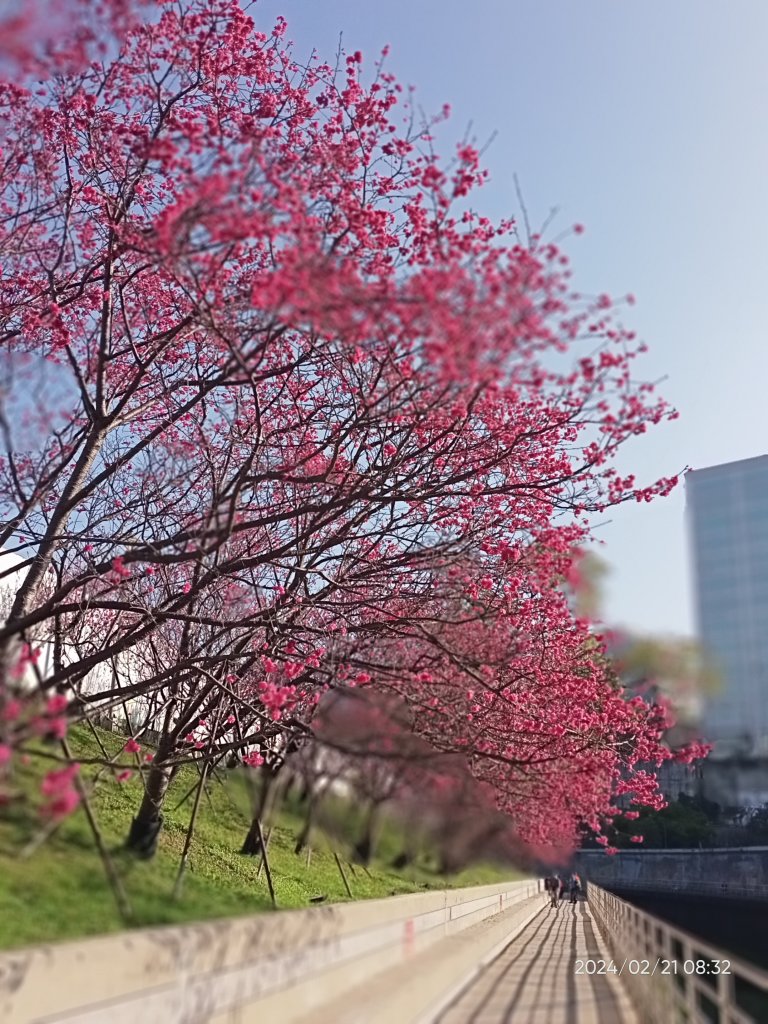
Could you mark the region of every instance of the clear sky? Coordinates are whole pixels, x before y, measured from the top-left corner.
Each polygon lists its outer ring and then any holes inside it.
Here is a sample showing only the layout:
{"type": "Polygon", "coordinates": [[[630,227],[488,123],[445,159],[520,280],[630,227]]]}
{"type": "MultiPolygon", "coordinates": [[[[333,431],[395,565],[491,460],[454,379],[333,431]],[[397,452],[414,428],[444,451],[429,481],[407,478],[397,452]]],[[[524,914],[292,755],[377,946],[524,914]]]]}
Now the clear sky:
{"type": "MultiPolygon", "coordinates": [[[[470,121],[480,143],[498,133],[484,160],[493,178],[474,200],[476,208],[494,217],[517,215],[512,174],[518,174],[532,222],[541,225],[553,205],[561,209],[556,225],[586,224],[586,233],[567,242],[578,286],[591,293],[636,294],[638,304],[621,318],[649,344],[650,353],[634,365],[646,380],[668,377],[660,392],[680,410],[680,420],[651,430],[627,448],[620,465],[644,480],[768,452],[766,432],[768,344],[768,0],[385,0],[259,0],[253,12],[261,28],[283,13],[300,55],[315,47],[326,60],[335,54],[340,32],[347,51],[361,49],[371,63],[384,44],[392,45],[388,65],[402,83],[415,86],[423,108],[432,113],[450,102],[455,137],[461,136],[470,121]]],[[[608,581],[605,618],[645,631],[687,633],[693,630],[683,484],[668,499],[616,509],[599,532],[612,573],[608,581]]]]}

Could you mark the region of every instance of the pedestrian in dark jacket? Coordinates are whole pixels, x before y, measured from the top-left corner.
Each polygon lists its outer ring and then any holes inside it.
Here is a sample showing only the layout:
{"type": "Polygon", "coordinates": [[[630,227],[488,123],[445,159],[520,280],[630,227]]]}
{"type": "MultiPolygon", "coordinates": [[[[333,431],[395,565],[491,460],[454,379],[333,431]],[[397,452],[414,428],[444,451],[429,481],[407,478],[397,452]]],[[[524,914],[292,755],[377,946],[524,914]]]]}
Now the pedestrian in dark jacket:
{"type": "Polygon", "coordinates": [[[574,872],[570,878],[569,883],[570,903],[575,904],[580,893],[581,889],[581,881],[579,875],[574,872]]]}

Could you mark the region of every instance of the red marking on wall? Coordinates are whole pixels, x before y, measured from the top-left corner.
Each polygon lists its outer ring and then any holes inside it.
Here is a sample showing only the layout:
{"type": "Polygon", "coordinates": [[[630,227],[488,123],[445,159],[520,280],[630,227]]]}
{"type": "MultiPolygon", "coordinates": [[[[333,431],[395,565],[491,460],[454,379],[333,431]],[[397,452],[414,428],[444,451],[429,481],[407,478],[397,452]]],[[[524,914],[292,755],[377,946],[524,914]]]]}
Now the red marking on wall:
{"type": "Polygon", "coordinates": [[[409,957],[413,952],[414,946],[414,923],[412,919],[405,920],[404,931],[404,942],[403,940],[404,954],[409,957]]]}

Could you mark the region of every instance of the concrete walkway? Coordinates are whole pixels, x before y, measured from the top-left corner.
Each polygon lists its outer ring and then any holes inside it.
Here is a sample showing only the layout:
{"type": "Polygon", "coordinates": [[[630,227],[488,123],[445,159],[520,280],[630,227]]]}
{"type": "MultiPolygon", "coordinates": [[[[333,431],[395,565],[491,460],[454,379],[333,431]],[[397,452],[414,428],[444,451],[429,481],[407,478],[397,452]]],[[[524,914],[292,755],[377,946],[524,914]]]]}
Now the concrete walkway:
{"type": "Polygon", "coordinates": [[[552,909],[543,893],[458,934],[439,941],[425,951],[386,971],[303,1019],[300,1024],[508,1024],[638,1024],[626,993],[615,976],[576,974],[576,959],[611,959],[585,902],[552,909]]]}
{"type": "Polygon", "coordinates": [[[538,915],[509,946],[481,970],[474,980],[453,998],[443,1010],[430,1018],[431,1024],[594,1024],[634,1024],[637,1020],[623,987],[614,975],[576,974],[576,960],[611,959],[585,902],[574,904],[562,903],[558,909],[548,908],[538,915]]]}

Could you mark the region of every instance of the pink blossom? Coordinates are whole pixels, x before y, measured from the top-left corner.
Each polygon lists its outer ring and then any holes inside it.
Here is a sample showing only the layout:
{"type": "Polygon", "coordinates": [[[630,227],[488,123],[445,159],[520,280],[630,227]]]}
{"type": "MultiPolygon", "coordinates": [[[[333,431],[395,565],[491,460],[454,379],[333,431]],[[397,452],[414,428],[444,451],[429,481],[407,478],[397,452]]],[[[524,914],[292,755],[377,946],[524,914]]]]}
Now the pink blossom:
{"type": "Polygon", "coordinates": [[[22,703],[14,697],[6,702],[4,709],[3,707],[2,719],[7,722],[11,722],[15,721],[20,717],[22,709],[22,703]]]}
{"type": "Polygon", "coordinates": [[[7,764],[11,759],[12,755],[12,751],[10,747],[6,744],[0,744],[0,765],[7,764]]]}
{"type": "Polygon", "coordinates": [[[141,749],[140,745],[135,738],[131,737],[126,743],[124,747],[124,751],[128,753],[138,753],[141,749]]]}
{"type": "Polygon", "coordinates": [[[124,564],[123,556],[116,556],[111,563],[112,570],[116,573],[118,577],[125,579],[131,577],[131,572],[124,564]]]}
{"type": "Polygon", "coordinates": [[[48,720],[46,732],[48,736],[58,739],[63,739],[66,737],[69,723],[65,717],[58,717],[48,720]]]}
{"type": "Polygon", "coordinates": [[[45,776],[41,784],[41,792],[47,796],[53,796],[58,794],[69,788],[79,770],[79,764],[72,764],[61,769],[48,772],[45,776]]]}
{"type": "Polygon", "coordinates": [[[45,804],[41,809],[43,814],[52,818],[57,819],[66,817],[76,809],[80,802],[80,795],[73,789],[66,789],[55,794],[52,799],[45,804]]]}
{"type": "MultiPolygon", "coordinates": [[[[513,220],[479,216],[474,196],[487,175],[476,147],[463,140],[446,162],[436,156],[428,130],[410,129],[399,83],[380,66],[365,84],[357,50],[338,72],[314,60],[298,75],[279,18],[273,36],[257,32],[238,0],[170,1],[148,27],[102,20],[90,10],[127,11],[133,0],[78,1],[71,48],[58,41],[33,75],[5,85],[2,129],[10,151],[27,157],[6,165],[3,183],[4,321],[20,325],[9,354],[43,353],[99,382],[121,427],[88,472],[88,487],[67,488],[77,437],[93,415],[84,389],[48,458],[19,461],[43,519],[70,522],[103,553],[104,579],[93,579],[94,558],[47,560],[41,634],[70,608],[87,609],[97,661],[118,637],[147,638],[136,651],[166,662],[172,681],[187,612],[232,623],[231,630],[211,628],[211,651],[194,628],[187,663],[229,672],[232,693],[211,714],[254,708],[274,723],[295,714],[302,729],[324,714],[322,694],[371,681],[356,668],[372,650],[383,657],[380,684],[352,697],[400,701],[415,713],[402,735],[383,711],[367,734],[381,751],[409,744],[462,760],[470,802],[509,814],[518,841],[566,853],[586,821],[595,832],[619,815],[617,795],[654,807],[659,799],[651,765],[662,762],[666,719],[617,691],[600,643],[587,621],[571,612],[561,584],[590,534],[590,511],[665,496],[675,485],[671,476],[640,488],[615,462],[621,445],[674,413],[641,385],[632,361],[643,349],[615,319],[608,294],[578,295],[559,247],[538,235],[524,245],[513,220]],[[326,675],[298,687],[285,684],[319,674],[321,653],[304,654],[323,634],[334,638],[326,675]],[[116,247],[109,285],[93,275],[93,260],[111,235],[116,247]],[[164,96],[178,93],[166,118],[147,114],[172,54],[164,96]],[[113,345],[102,345],[103,304],[112,302],[113,345]],[[504,767],[531,762],[531,775],[517,786],[504,767]],[[115,222],[114,195],[133,196],[115,222]],[[67,258],[48,280],[57,245],[67,258]],[[297,589],[299,565],[308,566],[307,585],[297,589]],[[601,342],[591,355],[582,344],[589,334],[601,342]]],[[[54,737],[66,732],[67,706],[42,711],[32,697],[18,733],[54,737]]],[[[178,714],[190,723],[199,689],[183,669],[178,714]]],[[[403,786],[437,792],[408,758],[403,786]]],[[[52,801],[72,802],[71,787],[48,780],[52,801]]],[[[27,675],[37,654],[24,649],[16,672],[27,675]]],[[[199,726],[188,733],[185,749],[205,747],[199,726]]],[[[16,0],[18,8],[41,9],[44,0],[16,0]]]]}

